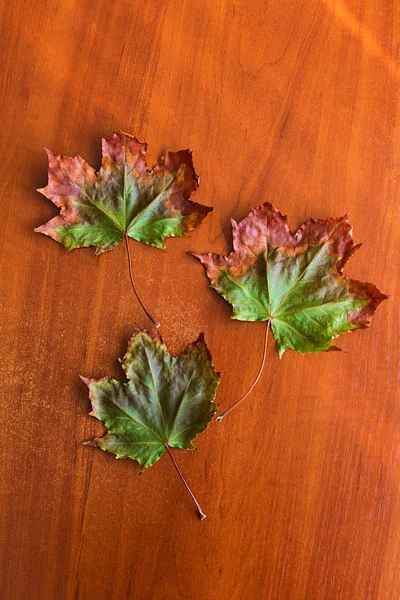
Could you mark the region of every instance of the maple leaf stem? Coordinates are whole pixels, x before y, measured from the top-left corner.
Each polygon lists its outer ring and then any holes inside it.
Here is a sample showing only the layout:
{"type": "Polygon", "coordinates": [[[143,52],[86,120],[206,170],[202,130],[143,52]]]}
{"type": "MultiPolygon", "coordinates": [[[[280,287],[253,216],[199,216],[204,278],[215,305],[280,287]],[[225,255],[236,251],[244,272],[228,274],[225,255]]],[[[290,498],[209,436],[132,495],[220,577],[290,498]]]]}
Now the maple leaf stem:
{"type": "Polygon", "coordinates": [[[201,508],[190,488],[183,476],[170,450],[170,448],[167,443],[165,446],[169,456],[180,478],[191,497],[196,506],[200,520],[204,520],[206,517],[201,508]]]}
{"type": "Polygon", "coordinates": [[[231,411],[239,406],[246,398],[252,391],[257,384],[260,378],[264,368],[266,359],[268,343],[268,334],[269,332],[271,319],[268,319],[266,326],[265,332],[264,347],[263,356],[260,368],[256,377],[254,381],[246,393],[237,401],[230,407],[219,416],[217,417],[216,421],[221,422],[231,411]]]}
{"type": "Polygon", "coordinates": [[[160,323],[155,319],[151,315],[146,309],[139,296],[134,283],[132,271],[131,258],[129,246],[129,236],[125,233],[124,235],[127,253],[129,273],[131,285],[134,293],[141,307],[147,316],[158,329],[160,327],[160,323]]]}

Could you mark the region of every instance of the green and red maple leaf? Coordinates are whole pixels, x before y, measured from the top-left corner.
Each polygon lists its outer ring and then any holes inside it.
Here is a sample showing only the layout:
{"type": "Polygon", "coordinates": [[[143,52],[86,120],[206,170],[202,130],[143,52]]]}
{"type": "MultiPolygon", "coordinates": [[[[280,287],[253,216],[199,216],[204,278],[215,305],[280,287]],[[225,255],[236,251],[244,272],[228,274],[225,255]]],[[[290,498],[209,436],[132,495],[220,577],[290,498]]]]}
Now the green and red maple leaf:
{"type": "Polygon", "coordinates": [[[52,238],[70,250],[83,247],[94,246],[97,254],[113,249],[120,241],[125,240],[131,285],[136,296],[145,313],[156,326],[160,325],[145,308],[137,292],[133,279],[129,246],[129,238],[164,250],[164,238],[189,235],[212,209],[191,201],[190,197],[198,188],[198,178],[194,169],[191,150],[167,151],[152,170],[146,164],[147,144],[139,142],[135,137],[122,133],[116,133],[108,140],[102,139],[102,164],[98,173],[80,156],[71,157],[56,155],[47,149],[49,164],[47,186],[38,190],[60,209],[60,214],[34,230],[52,238]]]}
{"type": "Polygon", "coordinates": [[[232,318],[244,321],[269,321],[280,355],[290,348],[303,353],[327,351],[332,347],[332,340],[342,334],[356,329],[368,327],[376,308],[387,296],[383,294],[374,285],[343,277],[343,268],[348,260],[361,245],[353,242],[352,228],[346,215],[342,218],[308,219],[293,235],[288,227],[287,219],[269,203],[253,209],[247,217],[239,223],[232,221],[233,239],[233,251],[227,256],[210,253],[204,254],[194,254],[204,266],[212,287],[233,306],[232,318]]]}
{"type": "Polygon", "coordinates": [[[215,371],[209,351],[202,335],[181,354],[175,357],[170,355],[158,332],[154,333],[139,331],[132,336],[121,365],[129,382],[122,383],[110,377],[104,377],[98,380],[83,378],[89,387],[92,406],[92,415],[104,423],[108,431],[103,437],[97,438],[90,443],[121,458],[130,458],[137,461],[143,471],[157,462],[168,447],[173,448],[194,449],[192,440],[207,427],[217,408],[214,400],[220,377],[215,371]]]}
{"type": "Polygon", "coordinates": [[[118,458],[129,458],[137,461],[143,471],[158,461],[163,454],[167,452],[197,507],[200,519],[206,517],[182,475],[171,453],[172,448],[194,450],[193,439],[205,430],[217,409],[214,400],[221,376],[214,369],[210,353],[202,335],[181,354],[175,357],[170,355],[159,334],[137,331],[130,340],[127,351],[121,363],[128,381],[123,383],[110,377],[95,379],[82,378],[89,388],[89,395],[92,406],[91,415],[103,422],[108,431],[102,436],[85,444],[113,453],[118,458]]]}
{"type": "Polygon", "coordinates": [[[198,186],[198,179],[193,166],[191,150],[167,152],[153,169],[149,169],[146,163],[147,145],[126,134],[116,133],[108,140],[102,139],[102,168],[97,172],[80,156],[71,157],[55,155],[47,149],[49,162],[47,186],[38,190],[60,209],[60,214],[35,230],[51,237],[62,244],[69,250],[82,247],[95,246],[97,254],[112,249],[126,237],[163,249],[165,237],[188,235],[212,209],[193,202],[189,199],[198,186]]]}

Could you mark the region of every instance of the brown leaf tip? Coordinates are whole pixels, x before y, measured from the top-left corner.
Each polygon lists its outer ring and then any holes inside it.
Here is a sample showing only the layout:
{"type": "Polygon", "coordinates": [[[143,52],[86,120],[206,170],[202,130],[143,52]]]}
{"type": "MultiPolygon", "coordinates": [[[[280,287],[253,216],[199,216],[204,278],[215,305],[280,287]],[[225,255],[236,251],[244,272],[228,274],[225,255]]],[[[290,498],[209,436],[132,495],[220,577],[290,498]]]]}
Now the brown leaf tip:
{"type": "Polygon", "coordinates": [[[211,357],[209,350],[205,341],[205,339],[204,332],[201,332],[196,340],[188,345],[185,349],[184,352],[186,354],[192,349],[194,349],[200,346],[203,348],[207,358],[211,357]]]}
{"type": "Polygon", "coordinates": [[[183,354],[188,354],[191,350],[201,347],[204,353],[206,360],[210,363],[213,373],[220,379],[220,372],[217,372],[213,363],[211,353],[205,340],[204,332],[201,332],[196,340],[192,343],[187,346],[183,354]]]}
{"type": "Polygon", "coordinates": [[[366,328],[370,326],[372,318],[379,304],[390,297],[380,292],[374,284],[367,282],[362,282],[355,280],[349,280],[349,292],[361,299],[369,300],[367,304],[361,309],[351,314],[349,318],[350,322],[358,328],[366,328]]]}
{"type": "Polygon", "coordinates": [[[149,331],[145,329],[141,329],[137,328],[139,329],[135,329],[129,341],[127,346],[127,350],[124,356],[120,361],[122,364],[127,358],[128,354],[129,354],[136,339],[140,335],[144,335],[161,344],[161,345],[165,345],[164,344],[162,337],[159,331],[149,331]]]}
{"type": "Polygon", "coordinates": [[[79,375],[80,378],[89,388],[92,383],[97,383],[107,381],[105,380],[109,379],[109,376],[105,376],[97,379],[95,378],[88,378],[84,376],[79,375]]]}

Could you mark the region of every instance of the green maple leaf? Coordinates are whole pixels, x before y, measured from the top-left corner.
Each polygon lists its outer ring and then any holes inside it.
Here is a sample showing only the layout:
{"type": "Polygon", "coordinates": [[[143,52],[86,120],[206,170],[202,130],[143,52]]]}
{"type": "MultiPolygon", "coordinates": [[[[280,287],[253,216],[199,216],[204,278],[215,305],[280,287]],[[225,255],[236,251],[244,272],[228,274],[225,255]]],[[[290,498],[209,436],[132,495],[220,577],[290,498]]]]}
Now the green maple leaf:
{"type": "Polygon", "coordinates": [[[61,209],[60,214],[34,230],[52,238],[70,250],[83,247],[94,246],[97,254],[110,250],[125,238],[132,287],[142,307],[150,319],[158,326],[158,322],[146,311],[135,289],[132,274],[128,238],[163,249],[165,237],[186,236],[197,227],[212,209],[193,202],[189,199],[198,187],[198,179],[194,169],[191,150],[174,152],[168,151],[151,171],[146,164],[147,145],[127,134],[115,133],[110,140],[102,139],[102,166],[98,173],[81,157],[58,156],[47,150],[49,162],[47,186],[39,191],[61,209]]]}
{"type": "MultiPolygon", "coordinates": [[[[154,464],[167,451],[176,466],[169,448],[195,449],[193,439],[207,427],[217,408],[214,399],[220,378],[214,369],[208,349],[201,334],[198,340],[187,347],[183,354],[173,358],[168,352],[159,334],[140,331],[134,334],[130,341],[126,355],[122,360],[122,367],[128,379],[126,384],[106,376],[98,380],[82,378],[89,387],[92,410],[91,415],[103,422],[108,431],[103,436],[86,443],[112,453],[118,458],[129,458],[137,461],[143,471],[154,464]]],[[[201,517],[203,513],[195,500],[201,517]]]]}
{"type": "Polygon", "coordinates": [[[353,242],[351,226],[346,216],[342,218],[308,219],[294,235],[290,232],[286,219],[270,203],[266,203],[252,210],[248,216],[238,224],[232,220],[234,250],[227,257],[209,253],[196,256],[204,266],[212,287],[233,306],[232,318],[244,321],[266,321],[270,323],[280,356],[289,348],[303,353],[327,351],[331,348],[333,339],[343,333],[369,326],[377,306],[387,297],[378,290],[375,285],[345,278],[342,274],[343,267],[349,258],[360,246],[353,242]]]}
{"type": "Polygon", "coordinates": [[[191,151],[168,152],[160,159],[159,164],[151,170],[146,165],[147,144],[139,142],[135,137],[116,132],[111,139],[102,141],[102,166],[98,173],[81,157],[56,156],[50,150],[46,150],[49,158],[48,185],[39,191],[61,209],[60,215],[34,230],[51,237],[62,244],[69,250],[82,247],[95,246],[98,253],[110,250],[123,240],[125,236],[164,249],[164,238],[172,236],[180,236],[190,233],[212,209],[192,202],[188,199],[198,187],[198,179],[194,170],[191,151]]]}

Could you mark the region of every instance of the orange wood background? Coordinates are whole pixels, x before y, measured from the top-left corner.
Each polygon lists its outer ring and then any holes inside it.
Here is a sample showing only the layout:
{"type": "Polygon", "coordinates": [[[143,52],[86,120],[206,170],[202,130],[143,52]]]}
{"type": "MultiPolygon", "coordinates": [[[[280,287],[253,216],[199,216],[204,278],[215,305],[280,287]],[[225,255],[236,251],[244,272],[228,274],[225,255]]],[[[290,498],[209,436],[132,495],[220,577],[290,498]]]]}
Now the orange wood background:
{"type": "Polygon", "coordinates": [[[396,0],[180,0],[160,1],[18,0],[3,4],[1,32],[1,202],[0,239],[2,326],[1,349],[0,596],[2,600],[268,600],[395,600],[400,597],[400,406],[396,395],[399,381],[399,336],[400,8],[396,0]],[[196,199],[215,208],[191,239],[168,240],[166,253],[132,241],[133,267],[144,302],[162,322],[162,334],[172,352],[179,352],[204,329],[217,368],[223,372],[217,401],[225,408],[250,386],[261,359],[264,325],[230,321],[230,307],[210,289],[200,264],[184,252],[189,250],[225,252],[231,245],[229,218],[242,219],[252,207],[270,199],[288,217],[293,230],[307,217],[339,216],[350,210],[356,240],[365,243],[346,268],[347,275],[373,282],[392,298],[379,307],[371,329],[342,337],[338,342],[344,352],[304,356],[288,351],[280,361],[272,343],[264,376],[248,403],[221,424],[213,424],[197,441],[198,453],[176,451],[175,456],[208,516],[201,523],[167,456],[138,479],[138,465],[81,445],[83,441],[102,431],[101,424],[89,416],[88,392],[78,376],[123,375],[117,362],[135,325],[150,326],[130,291],[124,245],[96,259],[92,248],[71,252],[32,230],[58,212],[50,202],[34,191],[47,183],[45,145],[59,153],[80,154],[98,168],[101,138],[121,128],[148,142],[151,165],[163,150],[191,147],[201,183],[196,199]]]}

